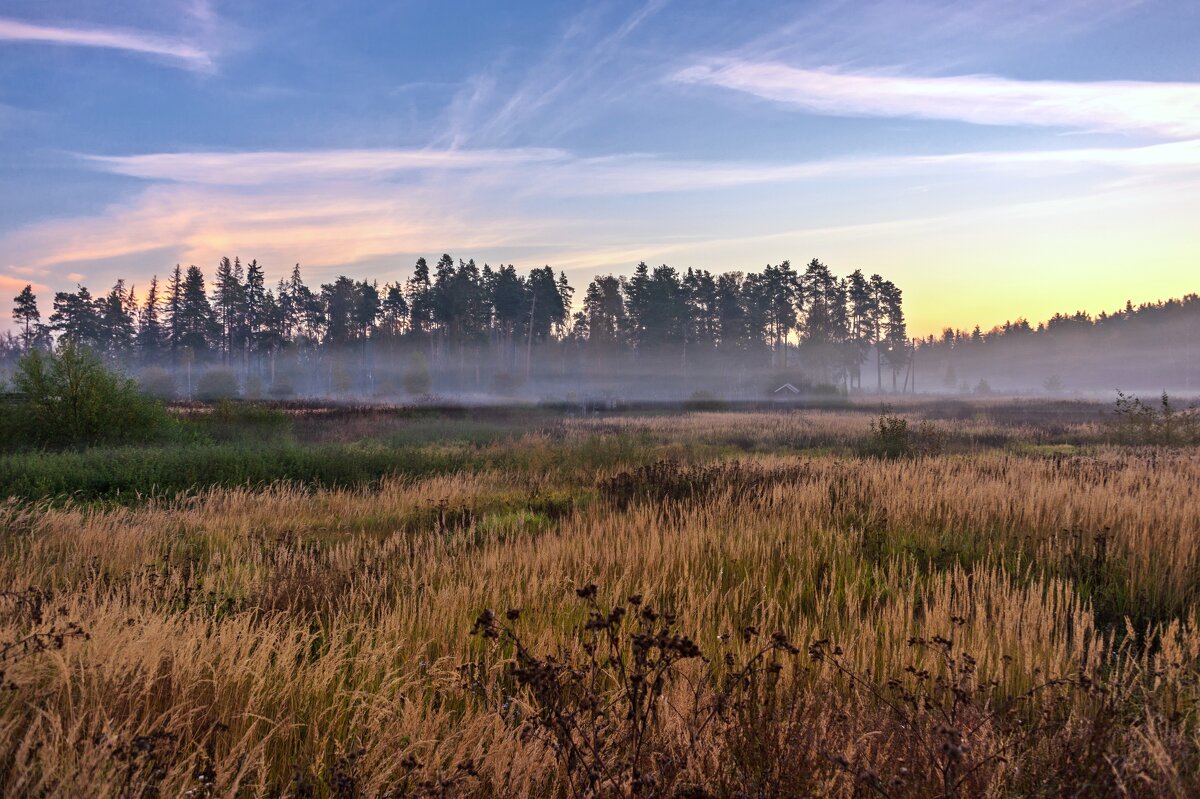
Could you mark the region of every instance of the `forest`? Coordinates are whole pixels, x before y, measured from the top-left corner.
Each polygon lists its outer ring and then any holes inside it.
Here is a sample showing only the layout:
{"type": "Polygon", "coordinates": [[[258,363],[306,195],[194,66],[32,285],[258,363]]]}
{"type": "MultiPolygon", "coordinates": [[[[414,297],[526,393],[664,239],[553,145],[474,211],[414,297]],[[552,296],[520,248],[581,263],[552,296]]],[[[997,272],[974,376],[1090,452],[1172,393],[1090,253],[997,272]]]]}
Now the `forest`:
{"type": "Polygon", "coordinates": [[[827,393],[861,388],[865,363],[873,363],[868,383],[896,388],[911,353],[900,290],[893,282],[857,271],[842,279],[815,258],[800,272],[785,261],[752,274],[638,265],[630,277],[596,276],[578,300],[564,273],[545,265],[521,276],[513,265],[482,266],[443,255],[433,267],[421,257],[406,281],[383,284],[341,276],[314,289],[305,283],[298,265],[271,289],[258,261],[223,258],[210,282],[200,267],[176,268],[165,283],[155,278],[141,295],[122,279],[105,294],[94,297],[86,287],[54,295],[51,312],[44,319],[31,286],[15,299],[13,317],[17,332],[8,342],[8,358],[62,337],[83,344],[130,371],[140,372],[149,386],[169,384],[161,393],[189,397],[197,392],[193,372],[222,374],[248,396],[381,396],[443,392],[513,394],[550,389],[629,391],[621,382],[640,373],[668,374],[695,381],[698,388],[760,397],[772,384],[769,374],[802,386],[822,385],[827,393]],[[706,382],[732,364],[737,366],[735,385],[706,382]]]}
{"type": "Polygon", "coordinates": [[[1036,325],[1021,317],[983,332],[978,326],[969,331],[946,328],[940,336],[929,336],[916,342],[916,353],[926,379],[922,391],[957,393],[987,393],[1014,389],[1049,395],[1073,393],[1099,394],[1108,400],[1115,386],[1153,392],[1169,390],[1193,397],[1200,389],[1200,295],[1190,293],[1180,298],[1139,304],[1128,302],[1117,311],[1058,313],[1036,325]]]}
{"type": "Polygon", "coordinates": [[[420,257],[407,280],[385,283],[342,276],[313,288],[305,283],[298,264],[271,288],[258,261],[222,258],[211,281],[198,266],[176,267],[164,283],[154,278],[142,293],[122,279],[100,296],[83,287],[55,294],[45,318],[31,285],[14,298],[13,331],[0,344],[0,361],[10,368],[21,354],[64,338],[87,346],[138,379],[150,393],[169,399],[336,397],[375,399],[438,395],[490,397],[762,400],[788,382],[803,395],[869,393],[1111,395],[1114,388],[1194,394],[1200,387],[1200,302],[1197,294],[1108,311],[1059,313],[1035,325],[1022,317],[987,330],[946,328],[939,336],[909,337],[901,290],[890,280],[856,270],[841,278],[815,257],[800,271],[785,260],[756,272],[723,272],[638,264],[631,276],[596,275],[579,298],[564,274],[544,265],[523,275],[511,264],[494,267],[443,255],[432,268],[420,257]]]}

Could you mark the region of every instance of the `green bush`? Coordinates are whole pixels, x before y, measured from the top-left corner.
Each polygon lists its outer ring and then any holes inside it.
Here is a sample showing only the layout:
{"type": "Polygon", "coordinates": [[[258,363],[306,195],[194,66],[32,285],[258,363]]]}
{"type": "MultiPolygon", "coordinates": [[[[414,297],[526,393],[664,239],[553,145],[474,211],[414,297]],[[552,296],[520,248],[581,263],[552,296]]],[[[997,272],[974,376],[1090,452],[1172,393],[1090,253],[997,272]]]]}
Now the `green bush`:
{"type": "Polygon", "coordinates": [[[519,391],[524,381],[519,374],[509,371],[501,371],[494,374],[493,379],[493,390],[497,395],[508,397],[515,396],[519,391]]]}
{"type": "Polygon", "coordinates": [[[893,459],[922,456],[940,455],[945,451],[946,439],[945,433],[931,422],[923,421],[918,424],[915,430],[911,428],[907,420],[892,413],[890,409],[885,407],[881,411],[879,417],[871,422],[870,433],[865,441],[860,444],[859,449],[860,454],[870,457],[893,459]]]}
{"type": "Polygon", "coordinates": [[[246,379],[243,393],[245,398],[251,400],[259,400],[263,398],[265,392],[264,383],[262,377],[257,374],[250,374],[246,379]]]}
{"type": "Polygon", "coordinates": [[[929,421],[923,421],[918,424],[915,432],[911,434],[910,441],[914,454],[930,456],[944,454],[946,447],[946,435],[944,431],[929,421]]]}
{"type": "Polygon", "coordinates": [[[700,390],[693,392],[689,399],[684,402],[683,406],[685,410],[706,411],[715,411],[727,409],[728,404],[713,393],[709,391],[700,390]]]}
{"type": "Polygon", "coordinates": [[[169,371],[160,367],[148,367],[138,375],[137,382],[143,394],[161,401],[170,401],[178,397],[176,376],[169,371]]]}
{"type": "Polygon", "coordinates": [[[413,358],[405,372],[403,378],[404,389],[409,394],[415,396],[422,396],[428,394],[432,388],[432,377],[427,360],[423,354],[417,353],[413,358]]]}
{"type": "Polygon", "coordinates": [[[239,386],[237,377],[233,370],[222,367],[216,367],[208,370],[202,374],[196,384],[194,395],[196,399],[203,401],[215,401],[238,398],[239,394],[239,386]]]}
{"type": "Polygon", "coordinates": [[[1193,406],[1180,410],[1173,405],[1167,393],[1163,392],[1157,406],[1142,402],[1137,396],[1125,394],[1118,389],[1114,412],[1113,427],[1118,441],[1125,444],[1174,446],[1200,444],[1200,408],[1193,406]]]}
{"type": "Polygon", "coordinates": [[[269,396],[276,399],[289,399],[295,397],[297,392],[294,385],[285,377],[277,377],[270,385],[268,392],[269,396]]]}
{"type": "Polygon", "coordinates": [[[134,443],[162,438],[177,427],[160,403],[144,394],[134,381],[106,367],[90,349],[65,339],[53,353],[32,351],[20,359],[13,379],[14,399],[5,407],[3,439],[9,447],[74,447],[105,443],[134,443]]]}
{"type": "Polygon", "coordinates": [[[892,415],[888,408],[883,408],[877,420],[872,420],[870,434],[862,447],[863,453],[869,456],[885,458],[894,458],[907,457],[913,453],[912,444],[907,420],[902,417],[892,415]]]}

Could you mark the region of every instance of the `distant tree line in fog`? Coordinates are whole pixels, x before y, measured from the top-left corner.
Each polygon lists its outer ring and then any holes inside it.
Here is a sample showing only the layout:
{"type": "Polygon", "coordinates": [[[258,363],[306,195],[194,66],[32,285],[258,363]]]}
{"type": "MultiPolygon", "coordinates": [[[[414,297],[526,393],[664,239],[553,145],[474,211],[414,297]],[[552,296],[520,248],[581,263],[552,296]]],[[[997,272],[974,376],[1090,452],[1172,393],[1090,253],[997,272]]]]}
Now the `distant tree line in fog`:
{"type": "Polygon", "coordinates": [[[16,297],[12,315],[17,329],[7,342],[9,356],[64,338],[79,342],[130,370],[218,365],[273,384],[281,364],[306,368],[330,365],[329,389],[364,390],[391,355],[420,357],[435,374],[454,375],[453,389],[479,388],[499,374],[511,382],[546,372],[618,371],[635,362],[670,364],[673,370],[706,369],[734,363],[739,368],[811,374],[816,382],[861,388],[863,365],[872,361],[876,387],[895,383],[910,353],[900,290],[890,280],[856,271],[841,279],[815,258],[801,272],[785,261],[752,274],[638,265],[630,277],[596,276],[578,300],[565,275],[546,266],[521,274],[511,265],[481,267],[444,255],[432,267],[420,257],[407,280],[385,284],[343,276],[314,288],[304,282],[299,265],[271,288],[258,261],[222,258],[210,280],[198,266],[176,267],[165,282],[154,278],[140,297],[121,279],[104,295],[93,296],[86,287],[53,295],[51,311],[44,319],[31,285],[16,297]],[[333,365],[352,374],[332,377],[333,365]]]}
{"type": "Polygon", "coordinates": [[[946,328],[941,335],[917,339],[914,356],[926,391],[986,392],[998,388],[1040,389],[1046,393],[1081,391],[1108,391],[1122,387],[1156,391],[1167,388],[1192,394],[1200,390],[1200,296],[1193,293],[1179,298],[1136,305],[1128,301],[1123,309],[1093,315],[1082,310],[1069,314],[1059,313],[1035,325],[1021,317],[984,331],[978,326],[970,330],[946,328]]]}

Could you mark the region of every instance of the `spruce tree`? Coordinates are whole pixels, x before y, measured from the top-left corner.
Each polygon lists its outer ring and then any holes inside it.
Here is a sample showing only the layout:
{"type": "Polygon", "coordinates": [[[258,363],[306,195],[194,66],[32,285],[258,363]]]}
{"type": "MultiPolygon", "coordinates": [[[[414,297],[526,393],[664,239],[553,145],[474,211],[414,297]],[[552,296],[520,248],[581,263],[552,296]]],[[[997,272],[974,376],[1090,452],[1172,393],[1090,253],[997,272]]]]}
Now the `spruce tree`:
{"type": "Polygon", "coordinates": [[[179,352],[182,345],[183,329],[182,325],[183,319],[181,312],[183,300],[183,275],[180,265],[176,264],[168,284],[165,310],[166,314],[166,325],[165,342],[170,354],[172,364],[177,366],[179,352]]]}
{"type": "Polygon", "coordinates": [[[242,289],[245,343],[250,351],[260,351],[266,303],[265,274],[255,258],[246,267],[245,280],[242,289]]]}
{"type": "Polygon", "coordinates": [[[211,341],[220,337],[220,332],[214,320],[213,311],[207,295],[203,273],[197,266],[192,265],[187,269],[183,284],[179,311],[180,321],[180,347],[189,350],[193,359],[199,359],[208,353],[211,341]]]}
{"type": "Polygon", "coordinates": [[[159,292],[157,276],[153,276],[145,300],[138,315],[137,338],[137,345],[143,365],[157,365],[161,359],[165,336],[161,318],[162,302],[159,292]]]}

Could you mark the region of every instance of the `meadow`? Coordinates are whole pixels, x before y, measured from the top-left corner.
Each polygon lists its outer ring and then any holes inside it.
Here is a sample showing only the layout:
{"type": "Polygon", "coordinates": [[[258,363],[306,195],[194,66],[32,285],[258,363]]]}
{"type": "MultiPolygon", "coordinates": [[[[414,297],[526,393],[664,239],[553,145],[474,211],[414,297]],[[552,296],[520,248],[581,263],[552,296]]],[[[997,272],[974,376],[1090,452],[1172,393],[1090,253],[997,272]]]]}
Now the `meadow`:
{"type": "Polygon", "coordinates": [[[438,410],[243,405],[176,409],[200,432],[184,443],[0,456],[0,587],[0,793],[7,796],[666,797],[1194,796],[1200,794],[1200,454],[1194,446],[1148,443],[1117,432],[1105,407],[1075,402],[913,402],[880,416],[878,406],[732,410],[640,409],[595,414],[554,408],[438,410]]]}

